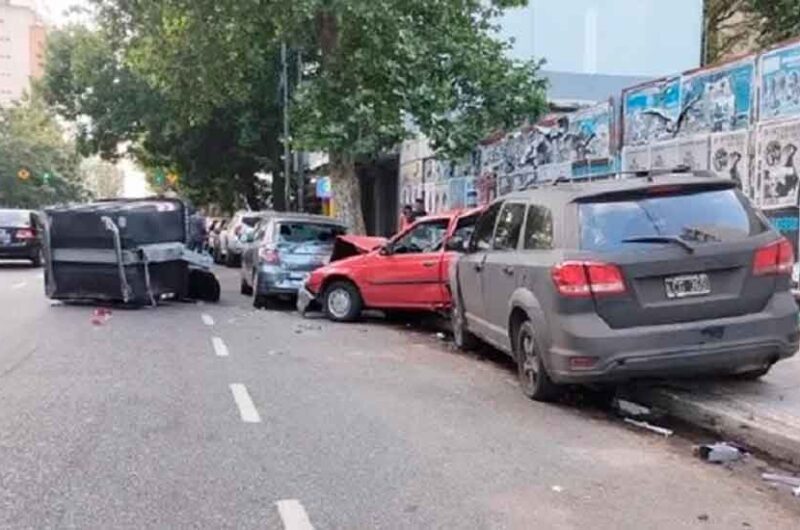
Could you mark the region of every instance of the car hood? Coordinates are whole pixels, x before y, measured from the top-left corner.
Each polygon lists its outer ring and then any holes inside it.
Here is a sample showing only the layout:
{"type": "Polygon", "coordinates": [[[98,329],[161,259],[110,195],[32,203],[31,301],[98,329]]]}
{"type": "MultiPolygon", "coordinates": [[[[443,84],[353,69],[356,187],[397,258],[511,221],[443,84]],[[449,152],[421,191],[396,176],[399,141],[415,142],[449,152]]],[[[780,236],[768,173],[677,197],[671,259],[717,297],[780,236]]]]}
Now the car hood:
{"type": "Polygon", "coordinates": [[[331,262],[338,261],[343,259],[368,253],[383,245],[388,239],[381,237],[350,235],[338,236],[334,245],[330,260],[331,262]]]}

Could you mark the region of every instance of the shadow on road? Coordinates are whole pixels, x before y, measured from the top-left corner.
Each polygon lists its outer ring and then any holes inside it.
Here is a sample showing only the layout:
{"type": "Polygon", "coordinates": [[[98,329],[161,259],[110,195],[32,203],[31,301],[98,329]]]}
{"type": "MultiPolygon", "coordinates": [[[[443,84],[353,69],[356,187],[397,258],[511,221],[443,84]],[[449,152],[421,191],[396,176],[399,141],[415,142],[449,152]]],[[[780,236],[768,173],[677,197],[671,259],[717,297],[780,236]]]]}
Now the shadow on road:
{"type": "Polygon", "coordinates": [[[20,260],[22,261],[0,261],[0,270],[9,269],[37,269],[40,267],[35,267],[28,261],[20,260]]]}

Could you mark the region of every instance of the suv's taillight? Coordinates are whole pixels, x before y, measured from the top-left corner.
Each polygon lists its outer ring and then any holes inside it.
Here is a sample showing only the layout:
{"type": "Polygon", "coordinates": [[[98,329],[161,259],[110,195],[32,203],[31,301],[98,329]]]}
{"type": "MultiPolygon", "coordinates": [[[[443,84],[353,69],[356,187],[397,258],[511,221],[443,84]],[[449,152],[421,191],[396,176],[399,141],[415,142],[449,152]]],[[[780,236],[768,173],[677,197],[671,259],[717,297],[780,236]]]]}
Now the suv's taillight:
{"type": "Polygon", "coordinates": [[[262,247],[259,252],[261,258],[264,264],[276,265],[280,264],[280,258],[278,253],[275,249],[267,247],[262,247]]]}
{"type": "Polygon", "coordinates": [[[755,254],[753,265],[753,274],[758,276],[771,275],[791,274],[794,262],[793,250],[790,242],[784,238],[781,239],[758,249],[755,254]]]}
{"type": "Polygon", "coordinates": [[[26,228],[22,229],[18,229],[16,232],[16,238],[20,240],[24,240],[31,239],[35,238],[35,232],[33,229],[26,228]]]}
{"type": "Polygon", "coordinates": [[[567,261],[555,266],[551,272],[553,280],[558,291],[562,296],[571,297],[586,297],[593,295],[621,294],[627,291],[622,273],[618,265],[596,262],[567,261]]]}

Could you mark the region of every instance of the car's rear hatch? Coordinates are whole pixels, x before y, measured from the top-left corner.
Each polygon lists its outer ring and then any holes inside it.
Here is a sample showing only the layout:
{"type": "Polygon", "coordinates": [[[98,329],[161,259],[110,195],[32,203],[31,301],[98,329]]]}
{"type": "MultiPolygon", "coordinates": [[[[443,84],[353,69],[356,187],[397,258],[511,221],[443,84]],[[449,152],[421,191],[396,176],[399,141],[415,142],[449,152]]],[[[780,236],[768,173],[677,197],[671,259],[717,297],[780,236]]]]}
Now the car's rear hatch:
{"type": "Polygon", "coordinates": [[[762,311],[777,287],[788,288],[788,276],[754,273],[754,259],[758,250],[776,241],[779,237],[739,192],[723,182],[713,181],[707,185],[658,186],[626,193],[607,194],[583,199],[578,203],[581,249],[591,254],[585,258],[619,266],[625,285],[624,292],[610,296],[594,296],[597,313],[613,328],[666,324],[734,316],[762,311]]]}
{"type": "Polygon", "coordinates": [[[281,221],[278,225],[278,236],[275,248],[282,268],[292,272],[308,272],[312,271],[328,262],[337,236],[344,234],[345,229],[340,225],[301,221],[281,221]]]}
{"type": "Polygon", "coordinates": [[[0,210],[0,246],[15,245],[28,242],[36,236],[37,227],[32,224],[31,212],[20,210],[0,210]]]}

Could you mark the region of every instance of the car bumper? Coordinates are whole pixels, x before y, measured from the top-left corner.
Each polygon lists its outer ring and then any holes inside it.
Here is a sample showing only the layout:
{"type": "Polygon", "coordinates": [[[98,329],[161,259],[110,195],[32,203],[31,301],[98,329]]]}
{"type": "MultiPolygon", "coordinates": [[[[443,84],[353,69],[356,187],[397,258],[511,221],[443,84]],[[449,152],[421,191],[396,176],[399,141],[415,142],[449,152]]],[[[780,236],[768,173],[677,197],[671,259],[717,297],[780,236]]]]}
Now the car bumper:
{"type": "Polygon", "coordinates": [[[302,286],[297,293],[297,309],[301,314],[319,307],[319,303],[318,296],[311,292],[306,286],[302,286]]]}
{"type": "Polygon", "coordinates": [[[12,243],[4,245],[0,244],[0,259],[32,259],[38,256],[41,249],[41,245],[37,243],[12,243]]]}
{"type": "Polygon", "coordinates": [[[798,350],[798,308],[792,295],[788,292],[776,294],[762,312],[734,317],[674,324],[623,329],[611,329],[596,315],[577,315],[564,318],[559,336],[553,338],[548,361],[548,370],[554,381],[561,383],[609,382],[645,378],[682,377],[698,375],[736,373],[757,369],[781,359],[791,357],[798,350]],[[570,360],[576,357],[596,357],[596,363],[589,369],[570,368],[570,360]]]}
{"type": "Polygon", "coordinates": [[[257,283],[254,287],[258,295],[297,295],[299,290],[303,287],[310,273],[306,272],[302,272],[286,271],[280,268],[268,267],[262,267],[258,274],[257,283]]]}

